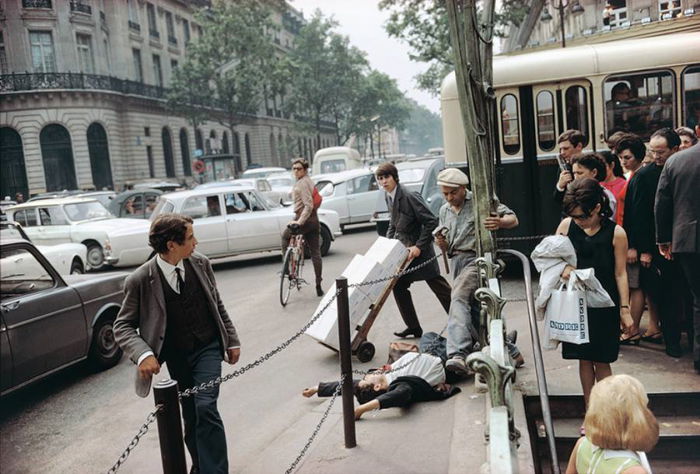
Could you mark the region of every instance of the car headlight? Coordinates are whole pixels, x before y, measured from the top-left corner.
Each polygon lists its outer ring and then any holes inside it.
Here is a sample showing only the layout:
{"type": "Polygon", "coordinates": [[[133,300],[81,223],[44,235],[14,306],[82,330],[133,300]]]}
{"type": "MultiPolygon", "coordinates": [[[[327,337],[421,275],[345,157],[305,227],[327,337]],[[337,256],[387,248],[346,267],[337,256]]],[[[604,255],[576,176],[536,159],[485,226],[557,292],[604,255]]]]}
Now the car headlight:
{"type": "Polygon", "coordinates": [[[105,255],[111,255],[112,251],[111,243],[110,242],[108,238],[105,242],[104,247],[104,251],[105,255]]]}

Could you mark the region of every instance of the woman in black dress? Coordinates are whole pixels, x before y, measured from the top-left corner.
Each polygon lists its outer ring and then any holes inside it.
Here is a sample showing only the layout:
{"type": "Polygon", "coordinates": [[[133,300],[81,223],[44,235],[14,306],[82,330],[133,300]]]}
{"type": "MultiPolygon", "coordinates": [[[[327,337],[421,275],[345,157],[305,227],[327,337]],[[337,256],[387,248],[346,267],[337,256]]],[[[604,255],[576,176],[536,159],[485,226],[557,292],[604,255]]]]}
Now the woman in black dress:
{"type": "MultiPolygon", "coordinates": [[[[564,359],[579,359],[579,373],[585,401],[587,407],[590,393],[594,383],[612,374],[610,363],[617,360],[619,348],[619,335],[620,321],[626,333],[635,334],[629,306],[629,291],[626,268],[627,247],[628,245],[625,230],[609,219],[610,210],[608,200],[601,186],[596,180],[588,178],[575,180],[568,186],[563,202],[564,211],[569,217],[563,220],[557,229],[556,234],[568,235],[576,251],[578,269],[594,268],[596,276],[616,305],[608,308],[588,308],[589,343],[579,344],[563,343],[562,354],[564,359]]],[[[567,280],[573,267],[568,265],[562,273],[562,278],[567,280]]]]}

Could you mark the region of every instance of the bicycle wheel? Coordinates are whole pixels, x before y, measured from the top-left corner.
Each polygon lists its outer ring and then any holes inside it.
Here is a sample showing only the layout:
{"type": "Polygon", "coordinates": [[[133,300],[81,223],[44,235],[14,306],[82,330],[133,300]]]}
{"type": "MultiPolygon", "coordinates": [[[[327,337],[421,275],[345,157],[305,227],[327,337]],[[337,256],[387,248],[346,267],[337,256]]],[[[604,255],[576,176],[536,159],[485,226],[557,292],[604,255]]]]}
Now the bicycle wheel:
{"type": "Polygon", "coordinates": [[[293,276],[290,278],[292,263],[292,259],[294,255],[293,249],[289,247],[284,255],[282,271],[280,277],[280,302],[283,307],[287,305],[293,284],[293,276]]]}

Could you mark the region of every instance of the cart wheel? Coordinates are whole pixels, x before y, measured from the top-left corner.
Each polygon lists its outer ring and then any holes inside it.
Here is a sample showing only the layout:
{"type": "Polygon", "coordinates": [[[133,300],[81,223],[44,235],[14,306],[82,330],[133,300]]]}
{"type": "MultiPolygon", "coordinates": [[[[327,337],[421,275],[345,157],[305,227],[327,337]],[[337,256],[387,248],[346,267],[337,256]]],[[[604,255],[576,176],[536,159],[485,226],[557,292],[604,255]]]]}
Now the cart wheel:
{"type": "Polygon", "coordinates": [[[375,346],[371,343],[367,341],[363,341],[359,346],[356,354],[359,361],[364,362],[369,362],[373,357],[375,353],[375,346]]]}

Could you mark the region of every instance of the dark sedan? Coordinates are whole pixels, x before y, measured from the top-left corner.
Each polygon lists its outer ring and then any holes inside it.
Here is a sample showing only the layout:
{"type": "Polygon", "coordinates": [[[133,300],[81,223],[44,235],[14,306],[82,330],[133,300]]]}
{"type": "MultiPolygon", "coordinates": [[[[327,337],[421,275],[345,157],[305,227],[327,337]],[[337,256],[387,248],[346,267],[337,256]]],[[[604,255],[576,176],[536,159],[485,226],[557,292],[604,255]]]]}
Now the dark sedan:
{"type": "Polygon", "coordinates": [[[30,241],[13,239],[0,241],[0,394],[4,395],[42,378],[65,367],[87,359],[95,368],[106,369],[116,365],[123,353],[114,340],[112,325],[121,305],[125,273],[115,273],[100,275],[61,276],[30,241]]]}

